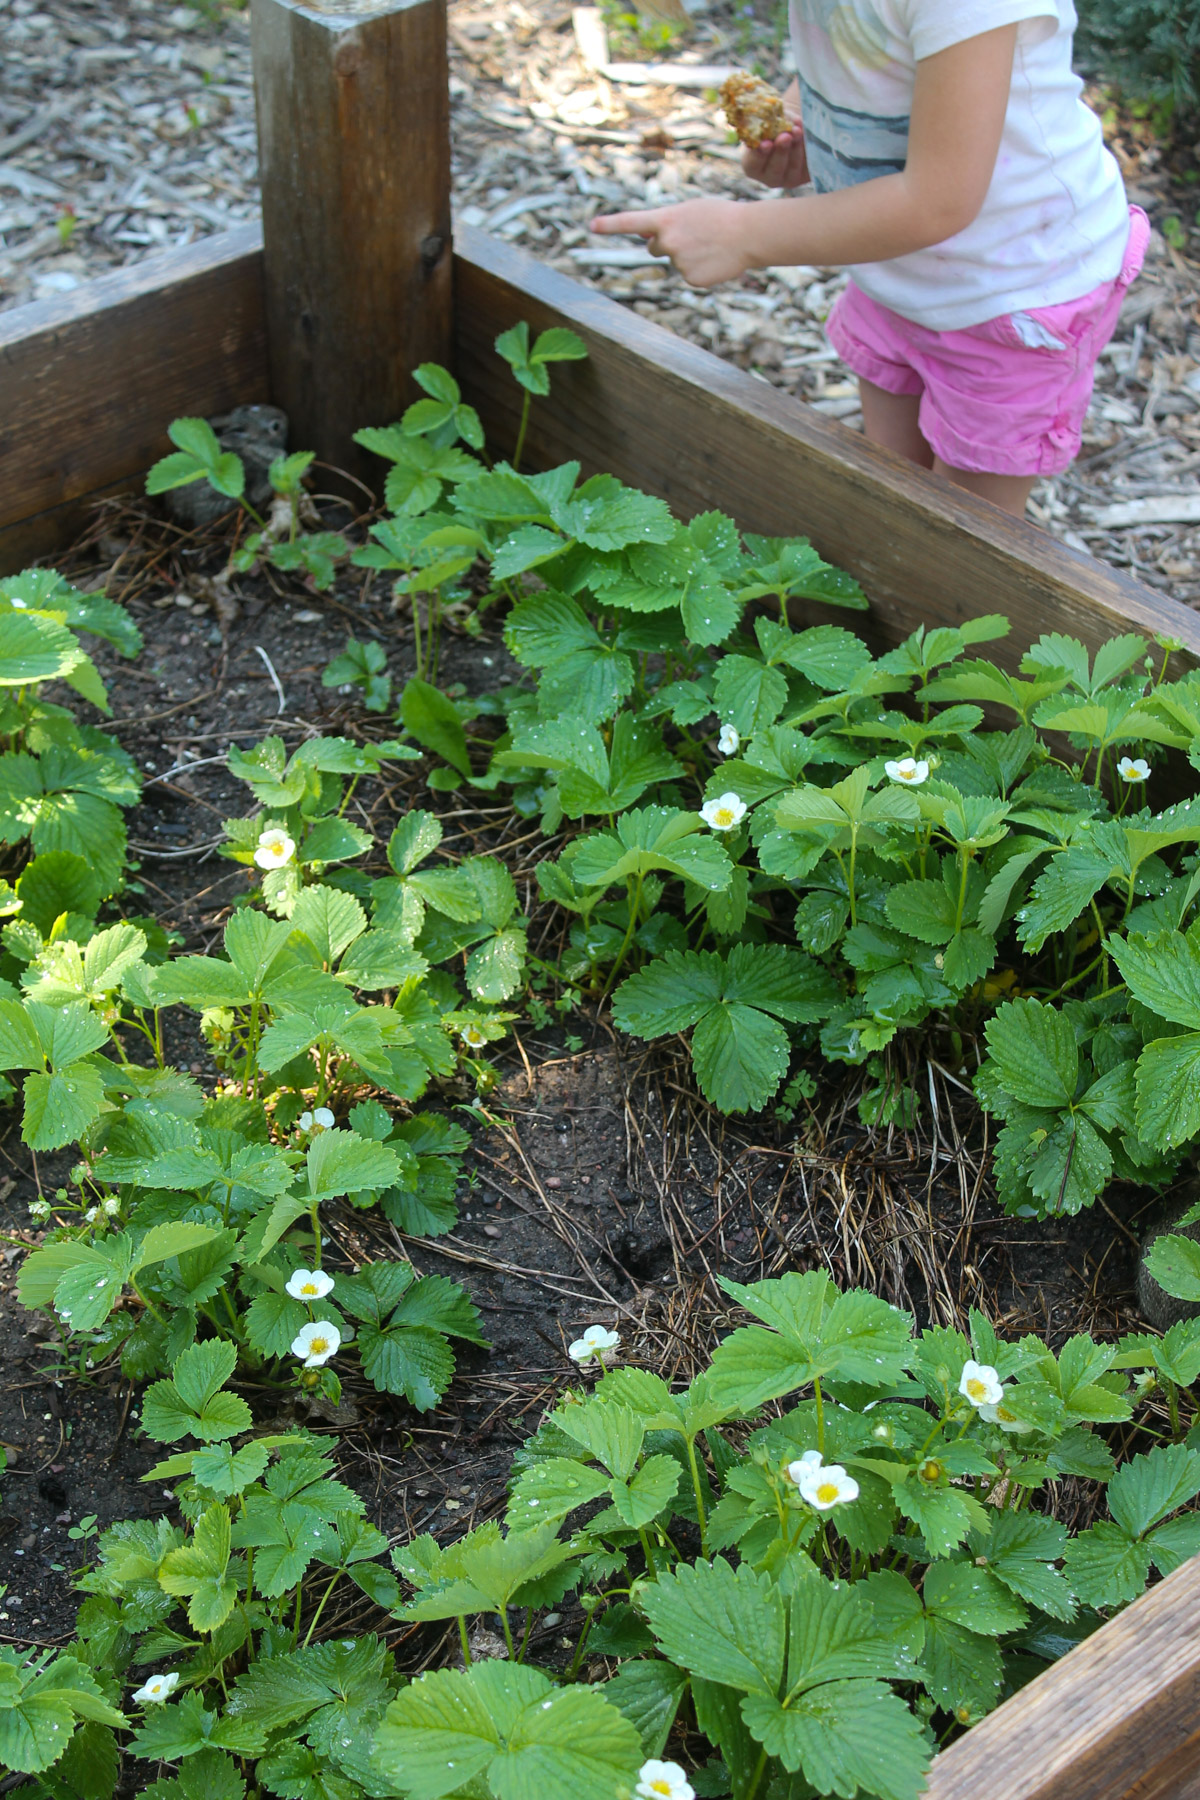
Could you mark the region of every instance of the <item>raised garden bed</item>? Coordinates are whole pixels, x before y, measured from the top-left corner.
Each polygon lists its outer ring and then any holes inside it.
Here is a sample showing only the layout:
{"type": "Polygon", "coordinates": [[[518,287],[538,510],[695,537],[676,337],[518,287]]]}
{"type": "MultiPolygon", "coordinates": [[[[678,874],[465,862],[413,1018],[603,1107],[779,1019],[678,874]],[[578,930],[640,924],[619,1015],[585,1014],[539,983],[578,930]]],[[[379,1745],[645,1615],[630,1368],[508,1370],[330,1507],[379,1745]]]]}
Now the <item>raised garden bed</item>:
{"type": "MultiPolygon", "coordinates": [[[[511,1440],[492,1448],[500,1416],[518,1440],[534,1428],[568,1371],[562,1348],[590,1316],[619,1314],[627,1346],[671,1380],[686,1381],[732,1321],[712,1275],[746,1282],[819,1266],[948,1326],[985,1293],[1007,1334],[1034,1327],[1033,1274],[1048,1251],[1058,1267],[1039,1328],[1054,1339],[1078,1324],[1111,1336],[1123,1323],[1097,1278],[1131,1247],[1088,1215],[1050,1231],[1001,1221],[981,1202],[972,1237],[948,1244],[976,1202],[985,1167],[977,1113],[964,1109],[945,1156],[954,1085],[931,1094],[940,1128],[932,1144],[897,1128],[883,1144],[830,1112],[821,1132],[720,1124],[695,1101],[686,1064],[658,1053],[633,1058],[590,1013],[581,1025],[521,1027],[501,1065],[504,1126],[478,1135],[462,1227],[448,1239],[408,1245],[420,1270],[466,1280],[497,1353],[463,1352],[464,1382],[444,1410],[415,1419],[362,1384],[307,1418],[316,1431],[346,1436],[342,1470],[392,1537],[434,1529],[447,1540],[500,1502],[511,1440]]],[[[807,532],[822,555],[857,577],[873,601],[868,626],[881,648],[916,630],[1000,611],[1012,618],[1015,652],[1049,628],[1096,646],[1122,629],[1177,639],[1181,663],[1200,650],[1195,616],[896,461],[511,250],[464,232],[457,247],[453,314],[444,283],[420,287],[445,254],[417,214],[439,202],[436,167],[407,196],[413,227],[398,235],[419,293],[400,334],[406,346],[453,337],[459,380],[495,442],[512,441],[521,409],[490,348],[516,319],[580,332],[589,360],[558,370],[550,399],[535,410],[527,454],[541,468],[574,456],[666,501],[684,519],[719,506],[746,532],[807,532]]],[[[305,390],[314,377],[272,338],[275,378],[268,371],[262,251],[250,230],[99,282],[93,292],[6,315],[0,347],[16,401],[0,459],[0,556],[9,568],[61,547],[95,498],[126,489],[162,452],[161,423],[305,390]]],[[[1187,1620],[1198,1576],[1189,1563],[956,1743],[933,1764],[932,1794],[1121,1796],[1182,1793],[1200,1761],[1191,1730],[1200,1661],[1187,1620]]],[[[305,636],[304,664],[276,666],[288,749],[314,727],[362,736],[362,715],[329,705],[316,677],[349,628],[407,647],[388,608],[351,586],[335,590],[339,621],[295,620],[296,603],[253,590],[247,618],[217,629],[211,678],[154,605],[183,573],[178,542],[151,538],[127,566],[168,686],[150,705],[110,658],[127,749],[201,747],[210,728],[226,743],[262,737],[275,707],[255,646],[266,623],[305,636]]],[[[128,1438],[133,1389],[79,1390],[67,1373],[43,1430],[5,1426],[35,1459],[40,1506],[29,1520],[68,1565],[80,1552],[54,1536],[112,1479],[107,1516],[159,1511],[132,1498],[147,1455],[128,1438]]],[[[207,948],[237,888],[190,868],[160,877],[147,859],[156,916],[207,948]]],[[[160,796],[134,818],[135,845],[164,825],[237,811],[237,785],[225,774],[173,769],[188,812],[160,796]]],[[[500,825],[484,805],[446,809],[465,848],[503,857],[527,881],[541,847],[508,812],[500,825]]],[[[305,441],[345,468],[349,427],[391,421],[408,397],[397,382],[349,415],[330,384],[305,441]]],[[[399,1241],[375,1214],[345,1213],[334,1233],[349,1266],[386,1258],[399,1241]]],[[[440,677],[484,692],[504,651],[490,638],[454,645],[440,677]]],[[[378,836],[424,796],[404,765],[366,793],[378,836]]],[[[370,13],[330,48],[338,79],[353,78],[389,14],[370,13]]],[[[454,1634],[411,1625],[398,1641],[407,1667],[448,1661],[454,1634]]],[[[62,1591],[48,1588],[40,1622],[49,1642],[66,1629],[62,1591]]],[[[319,349],[327,377],[358,327],[361,312],[319,349]]],[[[211,1076],[206,1043],[173,1046],[171,1059],[211,1076]]],[[[339,1617],[338,1629],[359,1631],[378,1618],[364,1598],[339,1617]]],[[[425,1],[417,25],[428,57],[438,10],[425,1]]],[[[23,1173],[49,1188],[66,1174],[44,1162],[23,1173]]],[[[125,540],[140,527],[115,510],[107,534],[125,540]]],[[[351,285],[356,273],[326,261],[317,274],[351,285]]],[[[285,268],[268,260],[266,287],[278,299],[285,268]]],[[[285,34],[294,9],[264,0],[285,34]]]]}

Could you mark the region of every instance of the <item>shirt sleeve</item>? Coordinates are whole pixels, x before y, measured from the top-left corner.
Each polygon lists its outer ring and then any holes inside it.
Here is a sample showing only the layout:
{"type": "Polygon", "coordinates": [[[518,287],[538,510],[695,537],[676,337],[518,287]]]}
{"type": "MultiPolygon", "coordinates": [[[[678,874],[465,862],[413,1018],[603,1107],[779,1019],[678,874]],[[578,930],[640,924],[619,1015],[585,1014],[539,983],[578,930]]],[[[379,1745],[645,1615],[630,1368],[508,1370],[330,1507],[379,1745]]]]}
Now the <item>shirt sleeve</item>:
{"type": "Polygon", "coordinates": [[[909,0],[906,10],[910,21],[910,38],[914,59],[919,61],[971,38],[1007,25],[1037,22],[1039,37],[1050,35],[1060,24],[1059,0],[909,0]]]}

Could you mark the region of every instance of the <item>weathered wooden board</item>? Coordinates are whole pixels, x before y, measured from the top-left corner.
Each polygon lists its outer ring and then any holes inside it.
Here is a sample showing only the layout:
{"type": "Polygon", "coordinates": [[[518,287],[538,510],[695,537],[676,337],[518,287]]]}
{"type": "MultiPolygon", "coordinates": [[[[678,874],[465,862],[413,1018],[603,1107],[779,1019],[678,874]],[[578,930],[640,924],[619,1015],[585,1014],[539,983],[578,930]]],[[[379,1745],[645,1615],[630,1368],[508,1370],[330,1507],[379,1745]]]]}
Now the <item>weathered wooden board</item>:
{"type": "Polygon", "coordinates": [[[68,542],[86,518],[86,500],[135,481],[170,446],[164,431],[172,418],[182,414],[214,415],[238,403],[268,398],[260,232],[249,225],[104,276],[65,296],[0,313],[0,573],[11,570],[68,542]]]}
{"type": "Polygon", "coordinates": [[[424,361],[448,361],[451,346],[450,153],[446,0],[257,0],[251,12],[265,247],[265,283],[272,394],[290,416],[292,446],[315,450],[320,459],[362,477],[369,462],[352,437],[363,426],[390,423],[417,394],[410,371],[424,361]]]}
{"type": "Polygon", "coordinates": [[[1200,1731],[1196,1731],[1177,1751],[1151,1770],[1122,1795],[1120,1800],[1200,1800],[1200,1731]]]}
{"type": "MultiPolygon", "coordinates": [[[[871,595],[881,635],[894,640],[919,625],[1000,610],[1013,620],[1012,651],[1047,629],[1071,630],[1090,643],[1130,627],[1173,635],[1200,656],[1200,621],[1193,612],[892,456],[765,385],[506,245],[464,227],[455,261],[457,371],[499,446],[514,441],[520,396],[492,347],[497,332],[524,316],[536,327],[564,323],[583,333],[591,353],[588,363],[556,366],[551,399],[535,402],[529,455],[542,465],[574,456],[661,495],[685,515],[720,506],[748,530],[809,533],[824,555],[855,573],[871,595]]],[[[217,412],[237,400],[268,398],[260,238],[249,226],[102,279],[71,295],[0,316],[0,571],[52,550],[80,523],[79,499],[139,476],[164,449],[163,426],[178,412],[217,412]]]]}
{"type": "MultiPolygon", "coordinates": [[[[540,467],[578,456],[589,472],[603,469],[662,497],[685,516],[718,507],[751,532],[807,534],[825,558],[855,574],[869,594],[884,637],[897,641],[923,623],[952,623],[986,612],[1004,612],[1012,622],[1011,648],[1016,651],[1050,628],[1072,633],[1092,645],[1120,630],[1172,635],[1200,656],[1200,620],[1195,613],[866,441],[856,434],[514,248],[475,229],[456,232],[456,338],[459,375],[498,448],[513,444],[521,396],[491,346],[497,333],[524,316],[535,330],[565,324],[586,338],[590,360],[553,368],[551,398],[535,401],[527,460],[540,467]]],[[[1002,645],[987,650],[1004,661],[1002,645]]]]}
{"type": "Polygon", "coordinates": [[[926,1800],[1184,1800],[1200,1790],[1200,1636],[1195,1622],[1200,1601],[1200,1560],[1191,1560],[998,1709],[935,1760],[926,1800]]]}

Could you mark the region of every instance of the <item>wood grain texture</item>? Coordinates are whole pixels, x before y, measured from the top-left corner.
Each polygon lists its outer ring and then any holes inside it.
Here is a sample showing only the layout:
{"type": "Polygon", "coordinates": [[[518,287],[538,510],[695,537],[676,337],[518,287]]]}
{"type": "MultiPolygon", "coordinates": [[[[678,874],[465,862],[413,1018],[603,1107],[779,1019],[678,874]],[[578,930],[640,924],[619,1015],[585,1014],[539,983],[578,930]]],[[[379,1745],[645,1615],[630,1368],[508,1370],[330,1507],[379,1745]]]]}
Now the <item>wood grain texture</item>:
{"type": "Polygon", "coordinates": [[[56,548],[82,523],[86,496],[137,484],[147,467],[170,448],[165,429],[175,415],[220,413],[238,402],[267,399],[266,347],[262,295],[261,238],[256,226],[245,226],[92,281],[67,295],[0,313],[0,573],[56,548]]]}
{"type": "Polygon", "coordinates": [[[894,643],[923,623],[952,623],[986,612],[1004,612],[1014,627],[1007,645],[988,646],[988,654],[1014,664],[1028,643],[1050,628],[1075,634],[1093,646],[1120,629],[1168,633],[1200,656],[1200,620],[1195,613],[872,444],[864,438],[506,244],[462,226],[456,237],[456,338],[458,374],[470,399],[481,409],[491,442],[501,451],[514,443],[520,396],[492,347],[496,334],[524,316],[535,330],[565,324],[585,337],[590,360],[552,368],[552,397],[534,402],[527,461],[542,468],[578,456],[588,472],[604,469],[663,498],[684,517],[716,507],[732,515],[743,529],[770,534],[805,533],[828,560],[854,573],[870,596],[882,640],[894,643]]]}
{"type": "Polygon", "coordinates": [[[1168,1762],[1192,1742],[1200,1712],[1200,1633],[1195,1626],[1200,1597],[1200,1557],[1188,1562],[993,1713],[935,1760],[924,1800],[1183,1800],[1195,1775],[1194,1747],[1172,1768],[1168,1762]],[[1145,1785],[1163,1763],[1179,1788],[1145,1785]]]}
{"type": "Polygon", "coordinates": [[[1120,1800],[1200,1800],[1200,1730],[1198,1730],[1174,1753],[1141,1778],[1122,1796],[1120,1800]]]}
{"type": "Polygon", "coordinates": [[[381,0],[324,11],[289,0],[254,0],[252,25],[265,253],[265,282],[272,395],[291,417],[291,443],[361,477],[368,461],[351,437],[362,426],[390,423],[418,393],[410,371],[424,360],[450,361],[452,329],[449,106],[445,0],[381,0]]]}

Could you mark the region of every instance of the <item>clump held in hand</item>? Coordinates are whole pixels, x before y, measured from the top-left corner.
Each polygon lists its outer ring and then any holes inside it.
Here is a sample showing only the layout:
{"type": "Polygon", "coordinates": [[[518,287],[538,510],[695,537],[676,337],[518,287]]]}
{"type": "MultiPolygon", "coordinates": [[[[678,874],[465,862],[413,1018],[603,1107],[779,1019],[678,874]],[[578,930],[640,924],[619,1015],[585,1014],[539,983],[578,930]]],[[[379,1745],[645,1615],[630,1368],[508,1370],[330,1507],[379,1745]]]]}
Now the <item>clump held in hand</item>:
{"type": "Polygon", "coordinates": [[[727,119],[743,143],[752,147],[776,137],[789,128],[781,97],[766,83],[756,76],[745,72],[735,72],[726,79],[721,89],[721,98],[727,119]]]}

